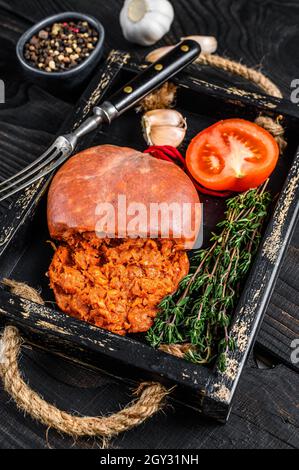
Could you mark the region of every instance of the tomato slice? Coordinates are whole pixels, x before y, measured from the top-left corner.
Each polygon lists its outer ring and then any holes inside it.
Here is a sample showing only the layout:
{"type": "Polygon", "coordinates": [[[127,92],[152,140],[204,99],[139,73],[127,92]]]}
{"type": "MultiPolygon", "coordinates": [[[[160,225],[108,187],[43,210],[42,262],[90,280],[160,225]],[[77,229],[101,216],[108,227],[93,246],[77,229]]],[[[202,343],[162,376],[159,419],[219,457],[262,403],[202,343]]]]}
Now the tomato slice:
{"type": "Polygon", "coordinates": [[[187,167],[193,178],[206,188],[218,191],[226,190],[240,192],[257,187],[266,181],[275,168],[279,157],[279,148],[277,143],[270,133],[252,122],[240,119],[228,119],[219,122],[204,130],[193,139],[188,148],[186,158],[187,167]]]}

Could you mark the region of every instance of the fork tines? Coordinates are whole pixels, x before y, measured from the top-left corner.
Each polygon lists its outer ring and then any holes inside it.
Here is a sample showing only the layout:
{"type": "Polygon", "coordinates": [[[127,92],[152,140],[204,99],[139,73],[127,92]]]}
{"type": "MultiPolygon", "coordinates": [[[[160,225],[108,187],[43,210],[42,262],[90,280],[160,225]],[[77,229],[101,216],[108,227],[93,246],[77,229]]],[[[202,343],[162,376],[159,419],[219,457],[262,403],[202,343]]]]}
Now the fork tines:
{"type": "Polygon", "coordinates": [[[32,163],[16,174],[0,183],[0,202],[25,189],[57,168],[66,160],[70,153],[70,150],[68,145],[66,139],[58,138],[51,147],[32,163]]]}

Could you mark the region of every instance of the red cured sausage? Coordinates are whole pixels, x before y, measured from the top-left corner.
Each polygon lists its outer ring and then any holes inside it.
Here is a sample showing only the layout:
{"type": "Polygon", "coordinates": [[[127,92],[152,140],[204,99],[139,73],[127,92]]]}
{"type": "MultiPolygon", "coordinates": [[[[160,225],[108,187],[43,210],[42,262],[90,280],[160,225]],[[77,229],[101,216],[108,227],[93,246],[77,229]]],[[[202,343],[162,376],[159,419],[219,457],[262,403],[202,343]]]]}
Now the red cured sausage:
{"type": "MultiPolygon", "coordinates": [[[[200,215],[199,198],[197,192],[188,176],[174,163],[159,160],[129,148],[125,148],[108,145],[104,145],[86,150],[71,158],[58,172],[54,178],[49,191],[48,200],[48,223],[51,236],[57,239],[65,238],[69,232],[95,232],[99,218],[96,211],[98,204],[109,203],[116,209],[116,233],[121,229],[118,225],[118,217],[117,204],[119,195],[126,195],[127,207],[132,203],[142,203],[148,210],[151,203],[168,204],[178,204],[182,210],[186,203],[190,203],[190,218],[188,212],[185,217],[178,218],[170,213],[169,232],[172,239],[176,233],[189,234],[182,237],[186,248],[192,248],[196,240],[200,224],[200,215]]],[[[161,233],[161,226],[165,221],[159,221],[158,225],[153,221],[146,220],[145,224],[140,224],[139,229],[143,237],[150,237],[152,231],[161,233]]],[[[136,235],[129,225],[132,216],[127,218],[128,224],[128,236],[136,235]]]]}
{"type": "Polygon", "coordinates": [[[118,334],[145,332],[151,327],[158,310],[158,305],[165,296],[174,292],[182,278],[188,274],[189,262],[184,248],[191,248],[197,237],[200,220],[198,195],[188,176],[173,163],[159,160],[131,149],[106,145],[89,149],[71,158],[58,172],[54,178],[48,193],[48,223],[51,236],[60,241],[49,270],[50,285],[54,292],[58,306],[63,312],[118,334]],[[134,230],[134,225],[128,225],[126,236],[113,240],[110,231],[111,227],[99,237],[97,233],[99,210],[99,204],[109,204],[116,212],[116,233],[120,232],[118,217],[120,211],[118,201],[120,195],[126,197],[126,204],[135,203],[149,209],[153,203],[176,204],[182,209],[189,202],[191,209],[188,217],[169,216],[169,238],[162,238],[163,216],[154,221],[148,218],[138,226],[138,235],[134,230]],[[188,236],[174,237],[179,231],[186,234],[191,223],[193,230],[188,236]],[[158,234],[155,240],[149,236],[153,230],[158,234]]]}

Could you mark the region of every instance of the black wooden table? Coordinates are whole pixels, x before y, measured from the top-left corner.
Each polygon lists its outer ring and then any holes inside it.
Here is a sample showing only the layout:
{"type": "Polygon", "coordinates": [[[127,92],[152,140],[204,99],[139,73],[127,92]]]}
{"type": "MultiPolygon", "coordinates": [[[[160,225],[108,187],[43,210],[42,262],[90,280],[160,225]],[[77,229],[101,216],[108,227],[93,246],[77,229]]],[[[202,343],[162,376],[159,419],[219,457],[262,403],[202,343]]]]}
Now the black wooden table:
{"type": "MultiPolygon", "coordinates": [[[[291,362],[291,341],[299,337],[299,224],[294,235],[252,355],[242,377],[231,419],[225,427],[205,420],[184,408],[170,407],[139,428],[112,441],[112,447],[122,449],[261,448],[299,448],[299,383],[298,366],[291,362]]],[[[36,0],[0,0],[0,77],[6,84],[6,105],[0,105],[0,152],[13,152],[15,148],[29,148],[37,154],[51,141],[66,114],[70,112],[78,96],[62,96],[57,91],[56,96],[26,81],[16,62],[15,45],[19,35],[34,22],[53,13],[69,10],[77,10],[92,14],[101,20],[107,30],[106,53],[112,48],[129,50],[138,59],[145,55],[145,49],[128,44],[121,35],[118,16],[123,0],[50,0],[43,2],[36,0]]],[[[171,31],[158,45],[173,43],[182,36],[196,33],[215,35],[220,43],[218,53],[263,70],[282,90],[286,98],[290,97],[292,80],[299,77],[299,0],[221,0],[171,0],[176,10],[176,19],[171,31]]],[[[22,370],[30,385],[51,402],[68,411],[88,416],[115,411],[129,402],[132,391],[116,380],[90,371],[48,354],[35,351],[25,347],[21,359],[22,370]]],[[[49,432],[47,440],[45,428],[19,412],[0,387],[0,448],[97,448],[100,444],[95,440],[81,440],[76,442],[53,431],[49,432]]],[[[228,82],[223,74],[205,71],[213,81],[228,82]]],[[[250,87],[245,81],[228,78],[238,85],[250,87]]]]}

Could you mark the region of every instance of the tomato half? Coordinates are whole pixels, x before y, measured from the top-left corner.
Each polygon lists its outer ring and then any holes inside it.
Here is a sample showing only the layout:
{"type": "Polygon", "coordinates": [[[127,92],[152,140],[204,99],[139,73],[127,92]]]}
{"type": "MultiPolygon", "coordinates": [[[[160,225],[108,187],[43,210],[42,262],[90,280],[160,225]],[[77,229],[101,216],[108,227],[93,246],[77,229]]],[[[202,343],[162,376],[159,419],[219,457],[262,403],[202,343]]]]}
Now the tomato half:
{"type": "Polygon", "coordinates": [[[193,178],[206,188],[218,191],[227,190],[240,192],[260,186],[271,174],[275,168],[279,157],[279,148],[277,143],[270,133],[252,122],[240,119],[228,119],[219,122],[201,132],[193,139],[188,148],[186,158],[187,167],[193,178]]]}

